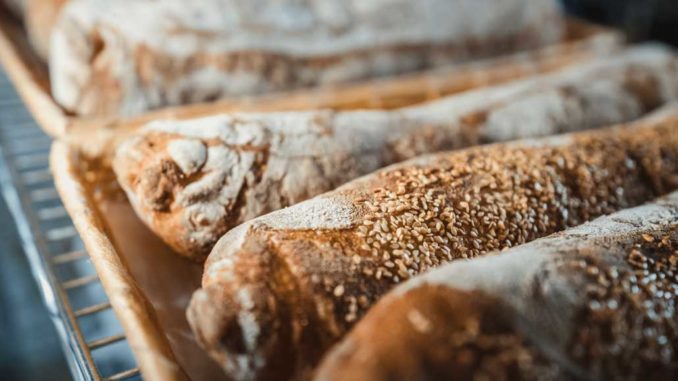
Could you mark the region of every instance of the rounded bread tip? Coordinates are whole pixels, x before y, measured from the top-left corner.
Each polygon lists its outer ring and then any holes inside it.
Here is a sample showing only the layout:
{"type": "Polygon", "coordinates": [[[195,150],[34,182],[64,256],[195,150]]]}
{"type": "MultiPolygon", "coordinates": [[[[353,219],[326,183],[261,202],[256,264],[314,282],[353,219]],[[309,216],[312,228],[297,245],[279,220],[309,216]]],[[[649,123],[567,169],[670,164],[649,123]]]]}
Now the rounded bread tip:
{"type": "Polygon", "coordinates": [[[209,351],[210,355],[233,375],[239,375],[238,379],[250,379],[257,374],[260,356],[258,351],[266,349],[269,340],[262,341],[258,334],[267,324],[267,319],[274,314],[275,310],[270,310],[270,305],[260,298],[252,299],[251,295],[245,298],[239,297],[247,288],[240,288],[234,294],[226,292],[217,286],[200,289],[194,293],[186,313],[188,321],[198,341],[202,347],[216,349],[209,351]]]}
{"type": "Polygon", "coordinates": [[[198,341],[203,345],[215,342],[214,338],[217,336],[214,329],[214,325],[211,323],[216,312],[215,311],[217,304],[210,300],[208,291],[204,289],[199,289],[193,293],[193,294],[186,312],[186,316],[189,324],[196,336],[198,341]]]}
{"type": "Polygon", "coordinates": [[[189,176],[197,172],[207,160],[208,152],[207,148],[203,142],[197,139],[175,139],[168,142],[167,151],[169,156],[180,168],[184,175],[189,176]]]}
{"type": "MultiPolygon", "coordinates": [[[[320,366],[315,370],[313,381],[333,381],[341,379],[341,369],[344,369],[345,364],[350,364],[352,368],[359,360],[357,354],[357,343],[354,342],[350,336],[349,336],[339,342],[324,356],[320,366]]],[[[360,366],[356,366],[353,368],[363,368],[360,366]]]]}
{"type": "Polygon", "coordinates": [[[236,380],[275,380],[277,374],[291,371],[295,355],[293,334],[295,321],[287,299],[294,281],[286,272],[283,265],[277,262],[275,254],[264,248],[257,238],[253,237],[242,245],[229,239],[213,249],[221,254],[206,265],[207,271],[204,276],[202,288],[194,293],[187,311],[187,318],[201,346],[236,380]],[[242,259],[236,263],[228,258],[236,255],[242,259]],[[271,356],[275,353],[288,353],[289,356],[271,356]]]}

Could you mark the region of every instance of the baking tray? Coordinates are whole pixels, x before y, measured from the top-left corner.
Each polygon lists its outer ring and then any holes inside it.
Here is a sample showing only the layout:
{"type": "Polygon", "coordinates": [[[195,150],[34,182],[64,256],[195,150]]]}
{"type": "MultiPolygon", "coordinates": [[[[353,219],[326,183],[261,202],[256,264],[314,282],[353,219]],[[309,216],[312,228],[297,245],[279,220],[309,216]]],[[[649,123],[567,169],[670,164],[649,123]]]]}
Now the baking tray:
{"type": "Polygon", "coordinates": [[[60,136],[74,129],[107,129],[132,128],[153,119],[184,118],[229,111],[262,111],[328,108],[340,109],[363,108],[395,108],[432,99],[483,85],[494,84],[536,73],[550,71],[579,60],[614,49],[623,43],[623,37],[617,31],[574,19],[568,19],[566,35],[563,42],[543,49],[467,64],[417,73],[336,86],[302,90],[281,94],[242,98],[159,109],[136,117],[125,119],[113,117],[80,117],[68,113],[55,103],[50,94],[49,80],[46,66],[32,51],[24,29],[19,23],[4,12],[0,12],[0,61],[36,120],[47,133],[53,136],[60,136]]]}
{"type": "Polygon", "coordinates": [[[216,380],[225,379],[223,373],[198,346],[188,326],[185,316],[185,309],[191,294],[199,285],[203,266],[176,255],[137,218],[121,190],[117,186],[110,168],[102,165],[100,161],[87,159],[76,148],[58,140],[51,146],[50,165],[58,192],[83,242],[84,246],[108,296],[112,307],[120,321],[129,345],[134,353],[145,380],[216,380]]]}
{"type": "Polygon", "coordinates": [[[108,298],[84,249],[81,241],[56,191],[48,166],[48,159],[51,140],[38,126],[24,106],[9,80],[0,68],[0,190],[9,209],[34,279],[37,284],[50,319],[54,325],[73,378],[78,381],[119,380],[137,380],[141,378],[134,354],[130,350],[119,321],[112,310],[108,298]]]}

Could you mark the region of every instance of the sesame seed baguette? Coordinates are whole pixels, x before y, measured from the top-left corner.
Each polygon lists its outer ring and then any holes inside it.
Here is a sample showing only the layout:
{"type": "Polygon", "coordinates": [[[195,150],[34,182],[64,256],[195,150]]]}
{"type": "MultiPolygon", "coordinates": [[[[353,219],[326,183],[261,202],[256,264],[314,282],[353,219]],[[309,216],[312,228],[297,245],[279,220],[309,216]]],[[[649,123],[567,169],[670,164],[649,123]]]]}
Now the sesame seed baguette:
{"type": "Polygon", "coordinates": [[[614,211],[639,204],[678,187],[678,103],[659,112],[629,125],[548,138],[490,145],[419,157],[384,169],[351,182],[331,192],[244,223],[223,236],[206,261],[201,289],[194,294],[186,316],[200,343],[233,379],[304,379],[327,348],[341,337],[383,293],[399,282],[453,260],[473,257],[521,244],[614,211]]]}
{"type": "Polygon", "coordinates": [[[471,146],[480,143],[546,135],[596,127],[631,120],[668,101],[678,99],[678,59],[671,51],[654,45],[647,45],[579,65],[569,70],[446,98],[436,102],[398,111],[328,112],[330,111],[222,115],[185,121],[156,121],[120,145],[113,163],[118,180],[141,219],[179,253],[202,261],[220,237],[233,227],[260,215],[303,201],[384,166],[425,153],[471,146]]]}
{"type": "Polygon", "coordinates": [[[559,4],[554,0],[357,0],[346,1],[326,0],[200,0],[78,0],[65,7],[52,33],[49,62],[51,86],[54,97],[61,106],[75,114],[131,116],[162,106],[211,101],[216,99],[274,92],[319,85],[330,85],[370,77],[390,75],[545,46],[561,41],[564,30],[559,4]]]}
{"type": "Polygon", "coordinates": [[[678,372],[678,191],[647,205],[622,211],[506,251],[467,261],[457,261],[406,282],[382,298],[343,340],[329,352],[314,378],[319,381],[346,380],[384,381],[398,379],[429,381],[440,380],[515,379],[648,380],[676,380],[678,372]]]}

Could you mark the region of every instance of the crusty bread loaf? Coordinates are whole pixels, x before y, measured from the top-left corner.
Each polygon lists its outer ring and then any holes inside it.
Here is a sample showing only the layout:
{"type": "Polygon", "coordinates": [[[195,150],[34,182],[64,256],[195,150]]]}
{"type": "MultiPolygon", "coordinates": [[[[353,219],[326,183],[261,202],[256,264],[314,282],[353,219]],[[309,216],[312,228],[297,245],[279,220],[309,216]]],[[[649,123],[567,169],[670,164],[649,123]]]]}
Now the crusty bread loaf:
{"type": "Polygon", "coordinates": [[[388,381],[409,380],[425,381],[436,380],[472,381],[481,380],[514,381],[552,381],[579,380],[574,376],[569,375],[563,367],[540,351],[519,332],[515,330],[511,317],[502,301],[486,294],[432,285],[423,285],[396,302],[377,302],[379,316],[370,312],[351,332],[346,340],[335,347],[327,359],[322,361],[315,380],[388,381]],[[390,317],[382,305],[386,305],[394,312],[390,317]]]}
{"type": "Polygon", "coordinates": [[[29,39],[35,51],[42,59],[47,60],[51,33],[52,29],[56,23],[62,7],[70,0],[24,0],[26,9],[24,16],[24,21],[29,39]]]}
{"type": "Polygon", "coordinates": [[[255,219],[236,227],[219,240],[206,262],[201,289],[194,294],[187,313],[189,322],[202,345],[233,379],[304,379],[326,349],[346,332],[376,299],[397,283],[454,259],[470,258],[530,241],[619,209],[634,206],[678,187],[678,103],[668,108],[631,125],[541,139],[491,145],[419,157],[357,179],[329,193],[255,219]]]}
{"type": "Polygon", "coordinates": [[[328,112],[330,111],[224,115],[195,120],[159,122],[150,125],[120,146],[113,164],[118,180],[141,219],[180,254],[203,260],[218,238],[233,227],[252,218],[310,198],[379,168],[423,153],[463,147],[480,143],[552,134],[607,125],[630,120],[668,101],[678,98],[678,60],[671,52],[655,46],[645,46],[583,64],[562,72],[450,97],[430,104],[397,111],[328,112]]]}
{"type": "Polygon", "coordinates": [[[155,107],[349,81],[361,78],[398,73],[547,45],[560,40],[563,30],[558,4],[554,0],[346,0],[264,0],[163,0],[76,0],[67,6],[54,30],[49,61],[53,95],[63,107],[75,113],[89,115],[133,115],[155,107]]]}
{"type": "Polygon", "coordinates": [[[652,203],[620,212],[518,247],[497,255],[453,263],[413,279],[400,286],[379,301],[345,339],[330,352],[316,375],[318,381],[349,380],[357,381],[416,380],[476,380],[561,379],[565,377],[582,380],[676,380],[678,372],[678,192],[652,203]]]}

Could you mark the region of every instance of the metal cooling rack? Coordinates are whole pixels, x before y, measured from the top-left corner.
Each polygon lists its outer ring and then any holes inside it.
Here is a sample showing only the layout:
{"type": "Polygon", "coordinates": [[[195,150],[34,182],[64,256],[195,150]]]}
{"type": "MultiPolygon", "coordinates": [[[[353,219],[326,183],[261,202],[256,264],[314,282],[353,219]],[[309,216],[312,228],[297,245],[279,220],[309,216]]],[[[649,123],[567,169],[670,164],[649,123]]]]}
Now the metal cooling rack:
{"type": "Polygon", "coordinates": [[[40,130],[5,74],[0,69],[0,189],[13,217],[32,272],[60,338],[73,378],[80,381],[98,380],[140,380],[141,376],[135,359],[127,342],[120,324],[113,312],[107,297],[78,235],[56,191],[48,164],[51,139],[40,130]]]}

